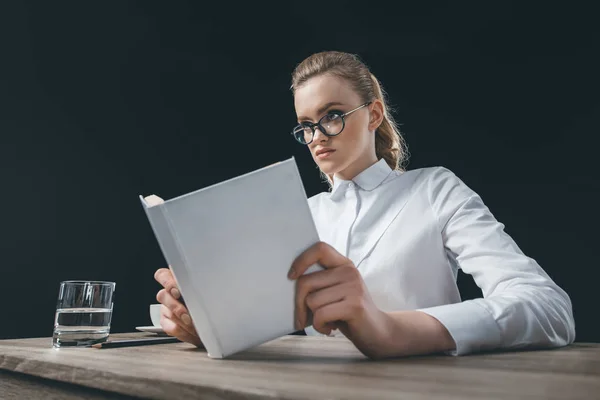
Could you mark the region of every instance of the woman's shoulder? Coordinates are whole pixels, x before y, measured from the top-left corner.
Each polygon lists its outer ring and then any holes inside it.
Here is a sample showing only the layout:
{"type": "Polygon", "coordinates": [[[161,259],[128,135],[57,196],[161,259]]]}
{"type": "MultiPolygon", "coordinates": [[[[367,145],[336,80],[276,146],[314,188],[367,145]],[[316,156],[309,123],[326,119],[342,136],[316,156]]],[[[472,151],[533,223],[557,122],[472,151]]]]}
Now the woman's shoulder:
{"type": "Polygon", "coordinates": [[[431,205],[438,213],[446,209],[455,209],[463,204],[470,199],[479,198],[479,195],[456,174],[447,167],[438,166],[428,167],[415,170],[420,172],[419,185],[414,185],[414,187],[421,195],[426,196],[428,201],[431,205]]]}
{"type": "Polygon", "coordinates": [[[446,187],[452,186],[461,182],[457,175],[447,167],[441,166],[432,166],[400,171],[394,171],[400,179],[397,179],[397,184],[402,185],[406,185],[407,184],[421,191],[436,191],[446,187]]]}
{"type": "Polygon", "coordinates": [[[442,166],[433,166],[414,169],[399,173],[398,184],[401,186],[408,185],[413,195],[419,196],[425,199],[435,208],[445,207],[454,202],[463,202],[464,200],[477,195],[472,189],[463,182],[453,171],[446,167],[442,166]],[[402,181],[406,182],[403,185],[402,181]]]}
{"type": "Polygon", "coordinates": [[[417,175],[417,181],[434,180],[443,180],[452,179],[457,176],[448,168],[443,166],[430,166],[428,167],[423,167],[415,169],[411,169],[400,173],[401,175],[408,174],[413,174],[417,175]]]}

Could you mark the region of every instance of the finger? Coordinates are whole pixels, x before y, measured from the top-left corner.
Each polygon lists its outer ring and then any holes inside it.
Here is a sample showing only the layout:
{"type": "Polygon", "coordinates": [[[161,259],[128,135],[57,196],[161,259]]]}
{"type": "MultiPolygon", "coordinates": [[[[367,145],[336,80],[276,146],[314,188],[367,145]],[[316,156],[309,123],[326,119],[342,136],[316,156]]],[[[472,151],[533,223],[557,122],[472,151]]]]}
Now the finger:
{"type": "Polygon", "coordinates": [[[180,319],[185,322],[187,322],[186,317],[183,316],[187,313],[189,319],[189,314],[186,307],[178,300],[177,300],[169,293],[168,293],[166,289],[163,289],[158,292],[156,297],[157,301],[167,307],[180,319]]]}
{"type": "Polygon", "coordinates": [[[161,321],[160,319],[161,326],[164,332],[169,335],[179,338],[184,341],[188,342],[193,340],[191,334],[183,329],[176,321],[170,319],[164,315],[161,315],[161,321]]]}
{"type": "Polygon", "coordinates": [[[309,307],[306,301],[310,293],[337,285],[341,282],[339,275],[336,271],[338,269],[331,269],[316,272],[312,274],[304,275],[299,278],[296,285],[295,302],[295,319],[296,329],[301,329],[305,328],[308,322],[309,307]]]}
{"type": "Polygon", "coordinates": [[[176,282],[170,269],[166,268],[160,268],[155,272],[154,276],[155,280],[159,283],[176,299],[180,298],[181,296],[179,289],[176,282]]]}
{"type": "Polygon", "coordinates": [[[168,335],[173,336],[181,340],[195,345],[199,347],[203,345],[198,337],[192,335],[183,329],[177,323],[163,315],[161,315],[161,327],[168,335]]]}
{"type": "Polygon", "coordinates": [[[326,289],[346,282],[350,282],[359,278],[360,273],[353,265],[345,267],[340,267],[317,272],[310,274],[301,276],[297,282],[295,301],[295,318],[296,328],[299,329],[305,328],[308,320],[309,305],[306,300],[309,295],[313,292],[326,289]]]}
{"type": "Polygon", "coordinates": [[[344,300],[339,302],[329,304],[317,309],[313,316],[313,328],[317,331],[323,334],[329,335],[334,327],[338,325],[340,321],[345,321],[349,319],[351,311],[351,307],[347,304],[348,302],[344,300]]]}
{"type": "Polygon", "coordinates": [[[355,285],[347,282],[310,293],[306,298],[306,304],[313,314],[319,309],[330,304],[339,302],[343,300],[348,296],[353,294],[355,285]]]}
{"type": "Polygon", "coordinates": [[[187,342],[193,341],[192,337],[194,336],[189,332],[181,326],[181,324],[177,320],[171,319],[164,315],[161,315],[161,326],[164,332],[171,336],[177,337],[187,342]]]}
{"type": "Polygon", "coordinates": [[[333,268],[346,264],[351,261],[339,253],[331,246],[324,242],[317,242],[306,250],[296,258],[293,262],[288,275],[289,279],[295,279],[300,276],[311,266],[317,263],[326,269],[333,268]]]}
{"type": "Polygon", "coordinates": [[[167,318],[173,321],[178,324],[181,328],[185,330],[190,334],[194,336],[198,336],[197,332],[192,322],[191,318],[183,318],[189,322],[184,322],[167,307],[163,304],[161,307],[161,316],[163,315],[167,318]]]}

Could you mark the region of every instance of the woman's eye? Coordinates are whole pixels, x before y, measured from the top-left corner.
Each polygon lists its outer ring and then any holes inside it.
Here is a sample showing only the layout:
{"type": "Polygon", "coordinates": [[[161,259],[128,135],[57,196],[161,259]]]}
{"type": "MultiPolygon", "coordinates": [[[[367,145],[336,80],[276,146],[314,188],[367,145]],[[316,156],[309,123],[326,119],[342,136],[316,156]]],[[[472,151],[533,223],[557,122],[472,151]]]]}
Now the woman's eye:
{"type": "Polygon", "coordinates": [[[329,121],[333,121],[339,119],[342,113],[338,111],[330,111],[326,116],[329,121]]]}

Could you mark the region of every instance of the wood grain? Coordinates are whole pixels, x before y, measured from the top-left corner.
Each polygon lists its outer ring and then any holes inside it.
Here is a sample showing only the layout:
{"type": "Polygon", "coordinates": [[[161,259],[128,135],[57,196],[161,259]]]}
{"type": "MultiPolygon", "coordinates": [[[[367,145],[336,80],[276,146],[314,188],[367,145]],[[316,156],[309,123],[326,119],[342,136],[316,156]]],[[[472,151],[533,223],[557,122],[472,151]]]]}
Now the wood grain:
{"type": "Polygon", "coordinates": [[[24,399],[31,400],[79,400],[83,399],[90,400],[133,400],[138,398],[79,386],[50,380],[13,372],[4,371],[0,371],[0,398],[3,400],[20,400],[24,399]]]}
{"type": "MultiPolygon", "coordinates": [[[[245,399],[282,398],[286,399],[327,398],[362,399],[370,398],[387,399],[477,399],[535,398],[552,399],[588,399],[600,396],[600,344],[575,344],[562,349],[483,354],[458,357],[439,355],[379,361],[368,360],[345,338],[286,336],[223,360],[210,359],[204,350],[182,343],[110,349],[71,348],[52,349],[50,338],[8,340],[0,341],[0,368],[133,396],[160,399],[178,398],[245,399]]],[[[143,337],[147,334],[116,334],[112,338],[143,337]]]]}

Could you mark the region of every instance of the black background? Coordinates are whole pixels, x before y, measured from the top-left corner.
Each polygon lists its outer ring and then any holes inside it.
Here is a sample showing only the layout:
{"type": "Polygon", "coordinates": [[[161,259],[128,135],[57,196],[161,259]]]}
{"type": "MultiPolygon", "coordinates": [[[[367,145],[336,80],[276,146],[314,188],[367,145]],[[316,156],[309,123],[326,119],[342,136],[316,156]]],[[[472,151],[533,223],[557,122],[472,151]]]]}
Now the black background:
{"type": "MultiPolygon", "coordinates": [[[[307,150],[293,141],[288,132],[296,124],[289,75],[296,64],[315,51],[338,50],[358,53],[385,86],[411,151],[410,169],[439,165],[451,169],[478,193],[526,254],[532,257],[570,294],[574,307],[578,341],[599,341],[597,262],[600,186],[596,157],[600,120],[600,34],[595,10],[590,7],[480,3],[386,4],[382,2],[288,3],[274,5],[186,2],[14,2],[3,2],[0,12],[1,63],[0,67],[1,303],[0,338],[50,336],[59,281],[70,279],[100,279],[118,282],[112,332],[132,331],[135,326],[149,324],[148,307],[159,288],[152,274],[165,263],[136,196],[155,193],[168,198],[295,156],[309,197],[326,189],[307,150]]],[[[471,277],[460,276],[459,282],[464,298],[481,296],[471,277]]]]}

